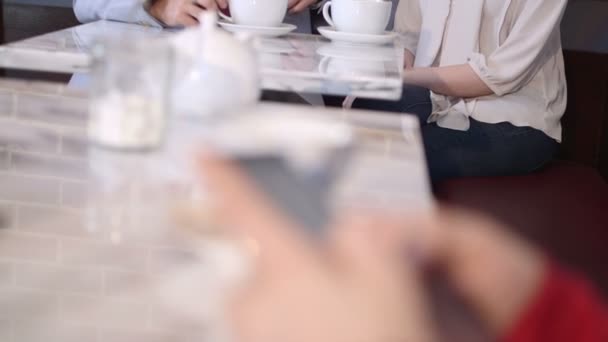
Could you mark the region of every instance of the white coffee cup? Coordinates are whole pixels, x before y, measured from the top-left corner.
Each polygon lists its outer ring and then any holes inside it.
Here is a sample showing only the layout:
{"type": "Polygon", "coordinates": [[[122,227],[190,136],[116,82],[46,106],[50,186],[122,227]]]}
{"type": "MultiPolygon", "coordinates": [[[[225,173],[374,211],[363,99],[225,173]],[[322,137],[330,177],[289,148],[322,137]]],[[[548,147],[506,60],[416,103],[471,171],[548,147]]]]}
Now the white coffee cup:
{"type": "Polygon", "coordinates": [[[382,34],[385,30],[389,22],[391,13],[392,5],[392,1],[372,0],[331,0],[324,5],[323,10],[323,15],[328,24],[340,31],[351,33],[366,34],[382,34]],[[329,12],[331,6],[331,16],[329,12]]]}
{"type": "Polygon", "coordinates": [[[280,26],[284,19],[287,11],[288,0],[229,0],[230,17],[220,12],[220,17],[230,22],[240,25],[260,27],[275,27],[280,26]]]}

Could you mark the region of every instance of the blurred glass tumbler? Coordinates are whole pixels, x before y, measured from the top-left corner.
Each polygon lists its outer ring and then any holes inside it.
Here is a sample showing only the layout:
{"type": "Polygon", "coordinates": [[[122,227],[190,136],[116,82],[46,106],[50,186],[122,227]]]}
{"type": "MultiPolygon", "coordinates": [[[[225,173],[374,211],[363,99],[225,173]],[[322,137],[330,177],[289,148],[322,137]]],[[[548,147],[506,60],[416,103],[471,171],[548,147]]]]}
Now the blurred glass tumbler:
{"type": "Polygon", "coordinates": [[[90,139],[96,144],[117,149],[138,150],[149,149],[159,146],[163,141],[165,134],[170,105],[170,92],[173,64],[173,48],[167,41],[162,39],[143,39],[139,37],[125,37],[119,40],[102,40],[93,47],[93,83],[91,88],[89,134],[90,139]]]}

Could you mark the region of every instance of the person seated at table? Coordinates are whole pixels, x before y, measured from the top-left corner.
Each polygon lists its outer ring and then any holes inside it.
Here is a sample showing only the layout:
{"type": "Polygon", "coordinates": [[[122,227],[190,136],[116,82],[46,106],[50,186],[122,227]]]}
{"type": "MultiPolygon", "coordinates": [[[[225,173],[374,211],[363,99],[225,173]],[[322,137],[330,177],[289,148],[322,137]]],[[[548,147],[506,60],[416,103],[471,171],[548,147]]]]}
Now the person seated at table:
{"type": "MultiPolygon", "coordinates": [[[[75,14],[79,21],[84,23],[102,19],[133,23],[150,26],[160,27],[164,26],[171,27],[182,27],[198,25],[198,18],[203,10],[228,10],[228,0],[110,0],[73,0],[73,6],[75,14]]],[[[286,21],[296,24],[301,32],[310,32],[310,16],[306,10],[319,0],[289,0],[289,14],[286,21]]]]}
{"type": "Polygon", "coordinates": [[[404,90],[400,102],[356,100],[352,107],[412,113],[420,117],[431,177],[435,181],[454,177],[475,176],[492,176],[526,174],[542,167],[554,157],[562,137],[560,120],[566,108],[567,94],[559,26],[568,0],[470,0],[462,1],[440,0],[400,0],[395,19],[395,29],[402,34],[405,51],[404,90]]]}
{"type": "MultiPolygon", "coordinates": [[[[446,210],[420,217],[396,217],[380,212],[367,216],[360,211],[335,222],[322,242],[311,238],[262,194],[235,165],[209,154],[200,161],[204,178],[214,199],[214,218],[234,236],[252,242],[253,272],[237,290],[228,305],[235,341],[244,342],[394,342],[428,342],[440,340],[439,325],[430,303],[423,270],[432,268],[443,274],[444,282],[461,296],[474,312],[491,340],[510,342],[595,342],[608,341],[608,310],[589,282],[563,269],[538,250],[490,219],[462,211],[446,210]]],[[[447,341],[463,340],[454,335],[447,335],[447,341]]]]}

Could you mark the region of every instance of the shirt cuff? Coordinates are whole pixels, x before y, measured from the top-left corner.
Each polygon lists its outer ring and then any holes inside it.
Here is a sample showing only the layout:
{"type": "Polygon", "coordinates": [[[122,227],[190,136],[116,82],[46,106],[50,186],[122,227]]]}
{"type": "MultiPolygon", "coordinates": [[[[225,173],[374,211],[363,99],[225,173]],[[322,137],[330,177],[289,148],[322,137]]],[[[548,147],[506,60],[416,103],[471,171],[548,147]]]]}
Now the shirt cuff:
{"type": "Polygon", "coordinates": [[[468,64],[473,70],[480,78],[497,96],[501,96],[506,95],[509,91],[503,87],[498,84],[499,83],[490,70],[487,65],[486,57],[484,55],[477,53],[473,53],[468,59],[468,64]]]}
{"type": "Polygon", "coordinates": [[[409,51],[413,54],[416,55],[417,48],[418,44],[418,39],[417,37],[413,37],[407,34],[399,34],[399,44],[405,49],[409,51]]]}

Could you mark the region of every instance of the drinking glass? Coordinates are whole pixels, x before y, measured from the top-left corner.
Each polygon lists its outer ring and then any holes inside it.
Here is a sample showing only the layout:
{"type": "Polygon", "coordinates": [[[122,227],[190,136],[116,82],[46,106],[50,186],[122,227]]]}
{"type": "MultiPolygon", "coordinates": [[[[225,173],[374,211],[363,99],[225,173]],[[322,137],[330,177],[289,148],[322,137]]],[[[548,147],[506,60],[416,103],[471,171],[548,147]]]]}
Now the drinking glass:
{"type": "Polygon", "coordinates": [[[162,142],[165,135],[167,119],[170,108],[170,95],[173,64],[173,50],[167,39],[148,39],[140,37],[125,37],[118,40],[102,40],[93,47],[93,65],[92,70],[93,80],[91,90],[89,132],[90,139],[97,144],[118,149],[147,149],[159,146],[162,142]]]}

